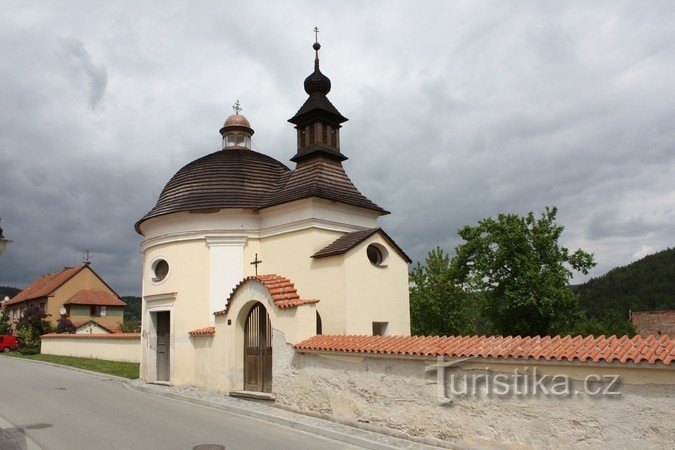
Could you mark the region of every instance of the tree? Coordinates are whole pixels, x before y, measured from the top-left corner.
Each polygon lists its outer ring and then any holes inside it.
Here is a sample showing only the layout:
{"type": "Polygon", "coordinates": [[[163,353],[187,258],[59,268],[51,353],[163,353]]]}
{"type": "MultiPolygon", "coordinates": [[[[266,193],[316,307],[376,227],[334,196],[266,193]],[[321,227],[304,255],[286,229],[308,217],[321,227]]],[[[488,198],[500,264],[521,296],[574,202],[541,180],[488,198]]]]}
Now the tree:
{"type": "Polygon", "coordinates": [[[41,342],[40,337],[42,335],[52,331],[52,325],[47,319],[48,316],[42,308],[36,305],[33,305],[26,308],[22,317],[18,320],[16,325],[17,333],[27,347],[39,348],[41,342]]]}
{"type": "Polygon", "coordinates": [[[423,266],[419,262],[410,274],[411,285],[410,290],[411,325],[413,335],[456,335],[467,334],[475,332],[475,320],[471,306],[470,297],[455,283],[449,256],[439,247],[429,253],[423,266]]]}
{"type": "Polygon", "coordinates": [[[610,310],[599,320],[592,317],[588,317],[584,314],[581,319],[568,334],[586,336],[592,335],[596,337],[604,335],[608,337],[613,335],[618,337],[626,335],[632,337],[637,333],[632,323],[628,320],[626,316],[615,310],[610,310]]]}
{"type": "Polygon", "coordinates": [[[10,319],[8,314],[7,309],[3,308],[0,311],[0,335],[8,335],[11,329],[10,319]]]}
{"type": "Polygon", "coordinates": [[[118,322],[118,327],[121,333],[140,333],[141,329],[141,322],[137,320],[131,320],[123,322],[118,322]]]}
{"type": "Polygon", "coordinates": [[[465,242],[456,248],[457,255],[453,264],[457,279],[466,289],[480,295],[482,310],[495,332],[504,335],[514,335],[529,336],[551,334],[567,327],[578,309],[578,299],[568,286],[573,272],[567,267],[585,274],[595,265],[592,255],[580,249],[572,253],[558,243],[563,227],[555,222],[557,208],[546,208],[538,220],[532,212],[523,217],[513,214],[500,214],[497,219],[487,218],[482,220],[475,226],[465,226],[459,230],[459,235],[465,242]]]}
{"type": "Polygon", "coordinates": [[[66,317],[62,317],[57,321],[57,325],[54,333],[62,334],[63,333],[75,333],[76,328],[72,321],[66,317]]]}

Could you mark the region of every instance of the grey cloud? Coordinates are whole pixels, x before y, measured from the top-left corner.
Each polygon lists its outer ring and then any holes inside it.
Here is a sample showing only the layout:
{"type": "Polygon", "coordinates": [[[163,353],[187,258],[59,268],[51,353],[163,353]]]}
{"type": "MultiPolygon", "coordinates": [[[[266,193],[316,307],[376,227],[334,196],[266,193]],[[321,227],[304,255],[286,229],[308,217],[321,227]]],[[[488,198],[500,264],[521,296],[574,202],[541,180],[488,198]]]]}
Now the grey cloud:
{"type": "Polygon", "coordinates": [[[97,65],[92,62],[91,56],[81,41],[74,39],[62,43],[68,58],[73,64],[74,73],[73,78],[86,85],[88,92],[88,102],[91,109],[95,110],[102,98],[108,82],[107,70],[105,65],[97,65]]]}
{"type": "Polygon", "coordinates": [[[0,211],[6,236],[15,241],[0,261],[0,284],[22,286],[44,272],[79,261],[85,248],[94,251],[94,268],[122,294],[140,293],[139,239],[132,224],[150,209],[164,185],[181,166],[220,147],[218,130],[238,97],[255,130],[254,147],[288,164],[295,148],[293,127],[286,122],[306,99],[301,83],[313,68],[312,27],[320,25],[321,69],[334,81],[330,99],[348,119],[341,134],[348,174],[364,193],[393,213],[382,224],[416,261],[438,244],[450,251],[459,243],[456,232],[459,227],[502,212],[524,213],[551,205],[559,206],[565,246],[593,250],[599,263],[592,276],[629,261],[645,246],[655,250],[674,245],[670,224],[675,223],[675,131],[672,81],[675,77],[675,6],[667,1],[641,4],[602,2],[541,3],[537,2],[426,2],[424,8],[408,2],[329,3],[250,2],[240,4],[165,2],[162,9],[132,1],[92,7],[83,1],[60,4],[3,3],[0,7],[0,211]]]}

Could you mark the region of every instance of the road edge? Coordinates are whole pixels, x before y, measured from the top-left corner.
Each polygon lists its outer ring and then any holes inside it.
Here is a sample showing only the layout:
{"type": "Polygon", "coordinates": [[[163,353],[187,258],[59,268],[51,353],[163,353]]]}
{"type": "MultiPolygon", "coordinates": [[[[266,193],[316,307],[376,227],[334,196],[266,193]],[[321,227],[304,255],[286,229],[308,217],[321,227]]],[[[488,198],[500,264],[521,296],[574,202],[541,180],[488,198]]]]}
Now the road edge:
{"type": "MultiPolygon", "coordinates": [[[[159,392],[149,387],[135,384],[128,380],[127,386],[135,390],[160,397],[166,397],[214,408],[236,414],[250,417],[260,420],[277,424],[309,433],[318,435],[338,441],[371,449],[398,449],[402,447],[386,444],[365,438],[334,430],[327,429],[322,427],[291,419],[231,405],[226,405],[221,403],[187,395],[170,392],[159,392]]],[[[347,427],[351,427],[362,432],[372,433],[399,440],[422,447],[433,448],[458,448],[441,442],[435,443],[424,442],[399,436],[394,433],[383,433],[379,431],[358,427],[352,425],[300,413],[296,411],[286,410],[293,413],[322,420],[347,427]]]]}

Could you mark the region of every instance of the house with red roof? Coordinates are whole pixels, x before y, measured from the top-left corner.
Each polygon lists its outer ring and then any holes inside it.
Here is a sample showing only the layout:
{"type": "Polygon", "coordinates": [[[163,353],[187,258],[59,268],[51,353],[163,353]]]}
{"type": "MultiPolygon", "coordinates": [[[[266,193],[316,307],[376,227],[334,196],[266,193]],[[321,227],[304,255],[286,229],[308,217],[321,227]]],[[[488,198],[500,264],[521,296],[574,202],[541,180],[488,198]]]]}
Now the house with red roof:
{"type": "Polygon", "coordinates": [[[115,332],[123,321],[123,309],[126,304],[110,286],[93,270],[90,264],[86,263],[78,267],[66,267],[59,272],[43,275],[34,281],[17,295],[3,303],[3,308],[7,309],[11,321],[15,323],[20,319],[28,307],[35,305],[44,309],[53,325],[62,317],[67,317],[78,328],[78,332],[84,332],[98,334],[115,332]]]}

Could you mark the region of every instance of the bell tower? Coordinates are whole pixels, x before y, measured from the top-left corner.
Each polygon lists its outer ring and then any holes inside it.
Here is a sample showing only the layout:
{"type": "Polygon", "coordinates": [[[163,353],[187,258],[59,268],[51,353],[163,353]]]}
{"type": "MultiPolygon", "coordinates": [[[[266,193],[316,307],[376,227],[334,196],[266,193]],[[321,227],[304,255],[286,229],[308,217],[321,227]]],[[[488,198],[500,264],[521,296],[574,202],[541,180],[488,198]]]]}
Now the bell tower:
{"type": "Polygon", "coordinates": [[[331,90],[331,80],[320,71],[319,64],[319,50],[321,46],[318,42],[318,28],[314,28],[316,38],[313,47],[315,51],[314,71],[304,80],[304,89],[309,97],[295,115],[288,121],[294,125],[297,132],[297,153],[290,161],[298,162],[311,155],[323,154],[341,161],[348,159],[340,151],[340,125],[348,120],[332,104],[326,96],[331,90]]]}

